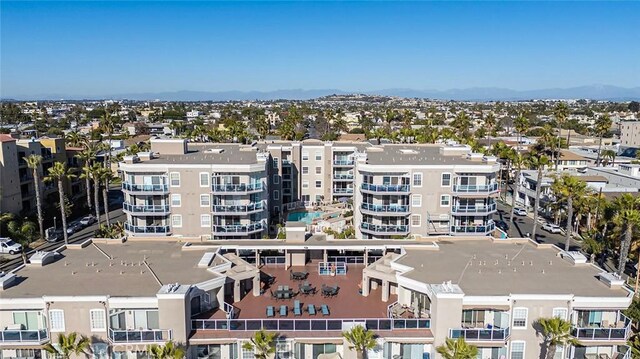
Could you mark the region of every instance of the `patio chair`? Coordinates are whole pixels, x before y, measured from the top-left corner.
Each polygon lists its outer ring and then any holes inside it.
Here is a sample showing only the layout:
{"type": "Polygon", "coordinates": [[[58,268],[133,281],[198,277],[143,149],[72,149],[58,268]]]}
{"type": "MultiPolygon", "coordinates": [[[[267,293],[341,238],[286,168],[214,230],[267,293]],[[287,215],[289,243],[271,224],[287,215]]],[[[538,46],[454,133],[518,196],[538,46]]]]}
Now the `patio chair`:
{"type": "Polygon", "coordinates": [[[274,307],[272,306],[267,306],[266,311],[266,316],[269,317],[274,317],[274,307]]]}
{"type": "Polygon", "coordinates": [[[327,316],[331,313],[329,311],[329,307],[327,305],[323,304],[322,306],[321,304],[321,311],[323,315],[323,316],[327,316]]]}
{"type": "Polygon", "coordinates": [[[288,308],[286,305],[281,305],[280,308],[280,315],[281,317],[285,317],[287,316],[288,308]]]}
{"type": "Polygon", "coordinates": [[[272,299],[278,299],[278,296],[276,295],[277,294],[272,291],[274,290],[270,290],[270,292],[272,299]]]}
{"type": "Polygon", "coordinates": [[[293,271],[292,270],[288,271],[290,272],[290,279],[292,280],[296,279],[295,278],[293,274],[293,271]]]}
{"type": "Polygon", "coordinates": [[[301,301],[297,300],[295,301],[294,302],[294,316],[301,316],[301,309],[300,302],[301,301]]]}
{"type": "Polygon", "coordinates": [[[314,305],[312,304],[308,304],[308,306],[307,310],[309,314],[310,315],[311,315],[315,316],[316,314],[316,310],[314,305]]]}

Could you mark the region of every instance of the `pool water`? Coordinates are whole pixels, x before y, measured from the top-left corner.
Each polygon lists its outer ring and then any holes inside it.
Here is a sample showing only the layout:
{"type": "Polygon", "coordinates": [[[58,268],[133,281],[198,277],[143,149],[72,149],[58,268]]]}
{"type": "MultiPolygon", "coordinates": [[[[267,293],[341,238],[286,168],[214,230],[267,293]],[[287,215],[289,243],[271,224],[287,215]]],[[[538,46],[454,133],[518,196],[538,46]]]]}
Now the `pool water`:
{"type": "Polygon", "coordinates": [[[311,224],[313,220],[322,216],[324,212],[320,212],[318,211],[316,212],[293,212],[288,214],[287,217],[287,221],[298,221],[303,222],[306,224],[311,224]]]}

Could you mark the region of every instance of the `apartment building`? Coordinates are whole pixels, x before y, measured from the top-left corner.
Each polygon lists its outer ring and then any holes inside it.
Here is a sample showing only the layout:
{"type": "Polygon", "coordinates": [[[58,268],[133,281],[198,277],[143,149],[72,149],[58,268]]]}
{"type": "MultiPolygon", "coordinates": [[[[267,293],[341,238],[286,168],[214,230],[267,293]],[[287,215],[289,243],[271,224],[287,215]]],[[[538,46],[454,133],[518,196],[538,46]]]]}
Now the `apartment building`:
{"type": "MultiPolygon", "coordinates": [[[[42,164],[38,170],[41,180],[48,174],[48,169],[56,162],[66,163],[71,168],[78,167],[82,164],[75,157],[76,150],[66,147],[64,138],[16,139],[8,135],[0,134],[0,212],[4,213],[25,214],[33,213],[36,209],[35,186],[32,169],[28,168],[25,158],[33,154],[42,155],[42,164]]],[[[65,190],[71,200],[80,202],[80,198],[86,196],[86,189],[83,181],[76,177],[64,182],[65,190]]],[[[41,187],[43,203],[58,203],[57,184],[52,182],[41,182],[41,187]]]]}
{"type": "Polygon", "coordinates": [[[126,179],[123,188],[126,195],[125,211],[128,215],[127,229],[131,235],[172,235],[221,239],[260,238],[264,231],[286,221],[288,212],[317,206],[323,203],[348,202],[353,205],[357,238],[385,238],[444,234],[485,236],[495,230],[492,216],[496,211],[495,198],[498,194],[497,176],[500,166],[493,157],[473,153],[466,145],[390,145],[376,146],[369,143],[306,141],[301,142],[275,141],[251,145],[209,144],[189,144],[184,140],[152,139],[152,152],[129,158],[120,166],[126,179]],[[248,192],[232,192],[236,197],[218,198],[232,193],[209,193],[205,172],[215,177],[235,175],[233,180],[243,187],[259,182],[261,187],[248,192]],[[225,212],[208,212],[207,205],[197,199],[209,196],[217,203],[250,204],[260,200],[265,209],[244,211],[244,218],[225,212]],[[232,226],[262,223],[261,227],[251,233],[240,231],[231,236],[220,231],[210,234],[208,221],[217,225],[232,226]],[[139,188],[130,187],[143,181],[161,185],[161,193],[139,192],[139,188]],[[131,204],[142,205],[142,201],[149,205],[162,205],[162,211],[132,211],[131,204]],[[188,197],[194,188],[201,188],[196,197],[188,197]],[[174,176],[175,186],[168,185],[168,176],[174,176]]]}
{"type": "Polygon", "coordinates": [[[268,233],[269,209],[267,203],[269,154],[258,151],[257,147],[222,144],[188,146],[186,140],[164,139],[151,139],[151,152],[125,157],[120,166],[123,178],[122,189],[125,197],[123,209],[127,216],[125,231],[132,236],[160,236],[193,237],[213,239],[261,238],[268,233]]]}
{"type": "Polygon", "coordinates": [[[631,321],[621,313],[631,303],[632,293],[623,280],[589,263],[578,253],[565,253],[555,247],[524,240],[495,240],[491,238],[447,238],[441,241],[379,240],[327,241],[318,235],[305,240],[304,226],[288,225],[286,240],[218,241],[214,243],[151,241],[106,242],[99,240],[70,245],[56,252],[36,253],[29,264],[0,276],[0,350],[2,358],[44,358],[43,344],[55,343],[59,334],[75,331],[90,338],[95,358],[147,358],[147,345],[174,341],[187,349],[187,358],[252,359],[254,353],[241,347],[260,328],[279,334],[275,357],[300,359],[357,358],[340,334],[355,325],[362,325],[376,334],[378,345],[367,353],[370,359],[440,358],[435,349],[447,339],[461,337],[480,348],[479,359],[541,358],[542,340],[536,322],[556,315],[572,322],[572,334],[581,344],[557,349],[556,358],[632,358],[626,342],[631,333],[631,321]]]}
{"type": "Polygon", "coordinates": [[[620,131],[620,144],[624,146],[640,148],[640,121],[623,121],[619,123],[620,131]]]}

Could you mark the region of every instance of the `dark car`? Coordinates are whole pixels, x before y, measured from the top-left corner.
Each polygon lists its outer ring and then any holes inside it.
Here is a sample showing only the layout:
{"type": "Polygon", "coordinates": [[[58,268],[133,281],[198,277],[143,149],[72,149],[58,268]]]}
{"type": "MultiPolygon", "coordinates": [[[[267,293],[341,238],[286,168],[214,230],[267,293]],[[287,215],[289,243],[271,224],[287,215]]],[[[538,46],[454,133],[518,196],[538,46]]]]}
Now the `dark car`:
{"type": "Polygon", "coordinates": [[[509,226],[506,222],[501,220],[496,220],[495,223],[496,227],[500,229],[505,232],[508,231],[510,227],[509,226]]]}

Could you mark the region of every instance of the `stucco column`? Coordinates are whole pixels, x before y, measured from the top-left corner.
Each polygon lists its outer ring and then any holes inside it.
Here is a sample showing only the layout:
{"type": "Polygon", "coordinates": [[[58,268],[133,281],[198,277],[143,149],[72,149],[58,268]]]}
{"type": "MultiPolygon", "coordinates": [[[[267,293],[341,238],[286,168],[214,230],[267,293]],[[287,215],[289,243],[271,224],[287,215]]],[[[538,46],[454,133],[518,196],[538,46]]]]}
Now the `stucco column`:
{"type": "Polygon", "coordinates": [[[368,251],[366,248],[364,251],[364,262],[365,268],[368,264],[368,251]]]}
{"type": "Polygon", "coordinates": [[[383,280],[382,283],[382,300],[383,302],[387,302],[389,300],[390,288],[388,280],[383,280]]]}
{"type": "Polygon", "coordinates": [[[253,295],[256,296],[260,296],[260,289],[261,291],[260,285],[261,283],[260,278],[260,274],[258,273],[253,279],[253,295]]]}
{"type": "Polygon", "coordinates": [[[325,248],[323,251],[323,260],[324,262],[328,262],[328,256],[327,251],[325,248]]]}
{"type": "Polygon", "coordinates": [[[225,296],[225,289],[224,291],[225,286],[223,285],[218,291],[216,295],[217,300],[220,308],[224,308],[225,296]]]}
{"type": "Polygon", "coordinates": [[[369,284],[370,280],[368,276],[364,275],[363,274],[362,285],[362,295],[366,297],[367,296],[369,295],[369,284]]]}
{"type": "Polygon", "coordinates": [[[234,302],[239,302],[241,299],[241,292],[240,290],[241,286],[241,282],[240,280],[236,280],[235,282],[234,280],[234,302]]]}
{"type": "Polygon", "coordinates": [[[256,249],[255,251],[256,255],[255,253],[256,263],[256,268],[260,268],[261,264],[260,266],[260,254],[259,250],[256,249]]]}
{"type": "Polygon", "coordinates": [[[288,250],[285,249],[284,254],[285,252],[285,269],[288,269],[291,265],[291,261],[289,255],[288,250]]]}

